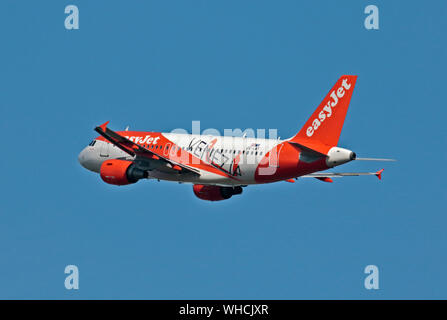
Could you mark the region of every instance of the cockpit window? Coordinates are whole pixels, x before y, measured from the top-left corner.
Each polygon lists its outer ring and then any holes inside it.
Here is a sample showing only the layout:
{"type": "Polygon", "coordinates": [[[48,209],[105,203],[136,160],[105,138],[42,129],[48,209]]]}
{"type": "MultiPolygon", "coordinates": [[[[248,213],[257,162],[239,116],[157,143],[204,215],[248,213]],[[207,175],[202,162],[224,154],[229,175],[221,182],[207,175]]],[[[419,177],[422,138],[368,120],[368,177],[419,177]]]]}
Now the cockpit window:
{"type": "Polygon", "coordinates": [[[88,145],[90,146],[94,146],[96,142],[96,140],[94,140],[88,145]]]}

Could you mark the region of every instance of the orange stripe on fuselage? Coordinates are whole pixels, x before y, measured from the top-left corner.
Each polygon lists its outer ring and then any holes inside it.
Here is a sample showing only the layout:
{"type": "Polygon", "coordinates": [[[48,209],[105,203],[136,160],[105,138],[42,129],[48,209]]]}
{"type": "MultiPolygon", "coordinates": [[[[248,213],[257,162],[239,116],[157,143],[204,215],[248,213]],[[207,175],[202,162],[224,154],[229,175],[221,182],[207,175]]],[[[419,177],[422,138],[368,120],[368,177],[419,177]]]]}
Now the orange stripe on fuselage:
{"type": "Polygon", "coordinates": [[[293,146],[287,142],[283,142],[273,149],[280,150],[277,160],[277,167],[270,167],[269,162],[270,154],[272,150],[267,153],[260,162],[255,172],[255,181],[259,183],[266,183],[280,181],[301,176],[310,173],[327,169],[326,159],[324,157],[313,162],[307,163],[299,160],[301,151],[298,147],[293,146]]]}

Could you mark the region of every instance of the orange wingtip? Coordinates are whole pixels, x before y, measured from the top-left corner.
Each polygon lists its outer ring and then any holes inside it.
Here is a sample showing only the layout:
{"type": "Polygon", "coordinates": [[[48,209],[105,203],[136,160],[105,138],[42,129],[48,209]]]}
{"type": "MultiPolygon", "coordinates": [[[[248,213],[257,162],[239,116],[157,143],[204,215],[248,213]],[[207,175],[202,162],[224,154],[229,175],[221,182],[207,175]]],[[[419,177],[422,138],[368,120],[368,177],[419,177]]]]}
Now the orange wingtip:
{"type": "Polygon", "coordinates": [[[287,179],[284,181],[291,183],[295,183],[295,180],[293,179],[287,179]]]}
{"type": "Polygon", "coordinates": [[[384,170],[385,169],[380,169],[382,170],[377,171],[375,175],[377,176],[380,181],[381,179],[381,175],[384,170]]]}
{"type": "Polygon", "coordinates": [[[324,182],[332,183],[333,181],[331,178],[327,177],[316,177],[316,179],[317,179],[324,182]]]}
{"type": "Polygon", "coordinates": [[[99,126],[102,130],[103,131],[105,132],[108,124],[109,124],[109,121],[106,122],[99,126]]]}

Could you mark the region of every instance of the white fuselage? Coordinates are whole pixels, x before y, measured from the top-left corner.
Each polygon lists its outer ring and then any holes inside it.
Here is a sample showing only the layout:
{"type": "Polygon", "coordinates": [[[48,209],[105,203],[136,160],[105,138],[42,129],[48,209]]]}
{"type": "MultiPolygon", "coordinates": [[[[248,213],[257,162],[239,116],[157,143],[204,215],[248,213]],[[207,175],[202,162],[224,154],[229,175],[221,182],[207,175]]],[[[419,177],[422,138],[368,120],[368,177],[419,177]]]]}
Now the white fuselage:
{"type": "MultiPolygon", "coordinates": [[[[162,167],[150,171],[149,178],[182,182],[219,185],[244,185],[257,183],[254,177],[259,164],[271,150],[284,141],[279,140],[249,138],[243,137],[226,137],[206,135],[200,135],[169,133],[158,133],[152,134],[143,132],[139,134],[129,133],[128,137],[132,142],[140,143],[156,154],[181,162],[183,156],[193,156],[189,160],[191,166],[197,165],[196,169],[200,171],[200,176],[190,175],[180,175],[162,167]],[[217,165],[218,169],[210,170],[209,164],[217,165]],[[208,166],[200,165],[201,164],[208,164],[208,166]]],[[[79,160],[83,166],[92,171],[99,173],[101,165],[105,160],[118,159],[135,160],[135,157],[131,156],[117,147],[103,139],[96,139],[80,153],[79,160]]],[[[273,155],[268,155],[268,161],[271,173],[276,170],[280,149],[273,155]]],[[[127,132],[121,132],[125,136],[127,132]]]]}

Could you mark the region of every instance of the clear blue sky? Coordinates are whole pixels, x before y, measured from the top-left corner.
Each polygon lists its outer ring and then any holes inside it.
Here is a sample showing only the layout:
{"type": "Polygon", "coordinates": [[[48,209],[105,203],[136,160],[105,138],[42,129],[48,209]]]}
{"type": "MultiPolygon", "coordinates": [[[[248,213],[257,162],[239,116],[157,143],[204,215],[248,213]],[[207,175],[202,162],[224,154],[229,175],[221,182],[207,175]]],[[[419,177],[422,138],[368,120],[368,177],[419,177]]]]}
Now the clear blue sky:
{"type": "Polygon", "coordinates": [[[0,85],[1,129],[3,136],[0,217],[0,298],[100,298],[175,299],[252,298],[257,299],[342,298],[368,299],[387,298],[446,298],[447,272],[446,201],[446,52],[446,1],[413,2],[403,1],[315,1],[303,4],[296,1],[42,1],[4,0],[0,4],[0,85]],[[191,128],[192,120],[200,120],[203,128],[277,128],[284,139],[297,132],[341,74],[356,74],[358,79],[339,145],[356,151],[359,156],[396,157],[397,163],[351,163],[341,168],[347,171],[367,171],[385,168],[382,182],[373,177],[342,178],[329,185],[313,179],[245,188],[244,195],[219,203],[207,203],[194,197],[191,185],[150,181],[124,187],[105,185],[99,176],[80,167],[76,155],[96,136],[93,127],[110,119],[112,129],[168,131],[177,128],[191,128]],[[376,264],[380,271],[380,291],[368,291],[363,287],[365,265],[376,264]],[[375,3],[380,9],[380,31],[369,31],[364,28],[364,7],[375,3]],[[75,3],[80,9],[80,30],[69,31],[64,28],[64,7],[75,3]],[[70,263],[80,267],[80,290],[66,291],[64,267],[70,263]]]}

